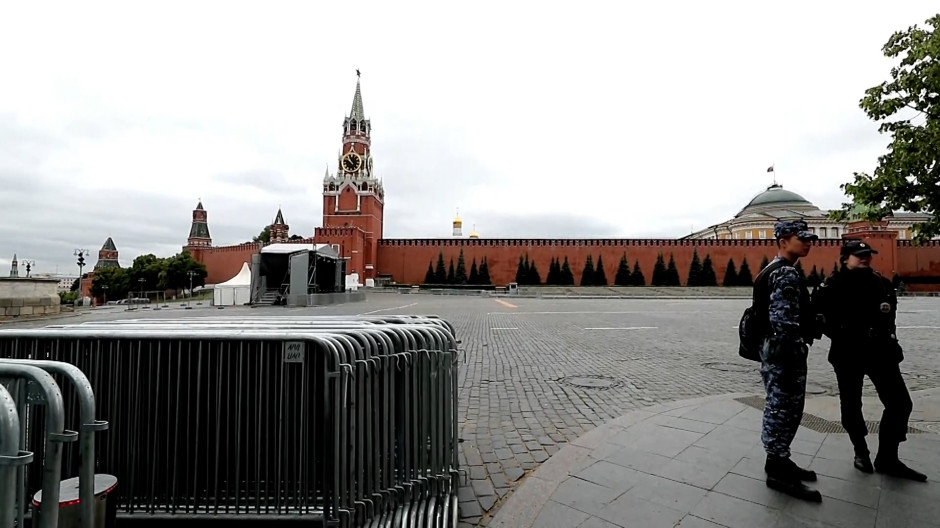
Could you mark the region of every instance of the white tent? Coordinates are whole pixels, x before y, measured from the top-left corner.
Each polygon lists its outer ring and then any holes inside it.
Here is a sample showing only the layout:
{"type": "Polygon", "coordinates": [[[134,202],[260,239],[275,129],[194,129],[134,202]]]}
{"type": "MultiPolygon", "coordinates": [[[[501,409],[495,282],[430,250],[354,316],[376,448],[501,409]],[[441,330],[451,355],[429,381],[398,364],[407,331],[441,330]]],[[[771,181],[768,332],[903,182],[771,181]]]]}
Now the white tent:
{"type": "Polygon", "coordinates": [[[238,274],[229,280],[214,286],[214,306],[222,306],[243,305],[250,302],[250,293],[251,273],[248,263],[244,262],[242,267],[238,274]]]}

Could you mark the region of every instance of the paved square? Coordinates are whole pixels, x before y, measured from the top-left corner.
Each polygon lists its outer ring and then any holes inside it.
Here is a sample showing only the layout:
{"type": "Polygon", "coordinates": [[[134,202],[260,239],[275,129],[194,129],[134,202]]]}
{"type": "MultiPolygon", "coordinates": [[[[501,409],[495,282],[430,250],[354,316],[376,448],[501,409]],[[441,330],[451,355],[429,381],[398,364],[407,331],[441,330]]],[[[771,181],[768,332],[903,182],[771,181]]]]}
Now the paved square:
{"type": "MultiPolygon", "coordinates": [[[[729,435],[718,424],[753,433],[760,420],[748,415],[744,404],[718,401],[697,408],[691,416],[676,408],[630,430],[626,425],[652,417],[629,412],[664,403],[724,394],[761,395],[763,391],[756,364],[738,357],[736,325],[747,299],[577,299],[495,298],[457,295],[370,293],[367,302],[314,308],[210,308],[125,311],[115,306],[52,322],[65,324],[114,318],[385,313],[437,314],[454,323],[464,351],[460,374],[459,413],[464,486],[459,495],[463,525],[486,526],[524,478],[564,447],[583,449],[599,460],[659,478],[642,480],[644,489],[631,492],[631,474],[622,472],[612,481],[592,483],[622,493],[598,510],[592,501],[579,510],[554,499],[546,518],[583,522],[585,526],[606,526],[620,510],[636,512],[635,504],[646,504],[650,508],[638,522],[668,522],[692,500],[700,513],[699,520],[682,521],[682,526],[711,526],[722,523],[709,512],[724,511],[728,497],[758,505],[775,499],[763,494],[748,499],[716,492],[748,488],[740,478],[763,478],[749,473],[741,458],[709,459],[719,446],[754,449],[740,444],[753,436],[729,435]],[[594,443],[584,433],[620,420],[619,434],[594,443]],[[679,504],[665,504],[648,490],[659,487],[679,504]],[[650,428],[669,427],[672,433],[665,437],[650,437],[650,428]]],[[[940,365],[935,356],[940,326],[940,298],[901,298],[899,312],[899,336],[907,358],[901,366],[911,392],[940,388],[940,365]]],[[[807,413],[814,409],[813,396],[837,395],[835,377],[826,361],[827,339],[810,348],[807,413]]],[[[915,419],[924,421],[923,428],[937,428],[939,409],[920,407],[915,393],[915,419]]],[[[812,437],[794,448],[799,454],[816,449],[812,437]]],[[[870,508],[875,497],[862,493],[859,506],[870,508]]],[[[832,412],[832,405],[819,398],[819,413],[832,412]]],[[[866,400],[867,411],[877,420],[876,408],[866,400]]],[[[832,452],[852,454],[845,446],[835,446],[832,452]]],[[[876,395],[866,380],[865,397],[876,395]]],[[[854,520],[853,502],[844,507],[854,520]]],[[[573,496],[592,496],[586,488],[573,496]]],[[[51,322],[30,322],[29,326],[43,326],[51,322]]],[[[590,475],[591,466],[576,468],[590,475]]]]}

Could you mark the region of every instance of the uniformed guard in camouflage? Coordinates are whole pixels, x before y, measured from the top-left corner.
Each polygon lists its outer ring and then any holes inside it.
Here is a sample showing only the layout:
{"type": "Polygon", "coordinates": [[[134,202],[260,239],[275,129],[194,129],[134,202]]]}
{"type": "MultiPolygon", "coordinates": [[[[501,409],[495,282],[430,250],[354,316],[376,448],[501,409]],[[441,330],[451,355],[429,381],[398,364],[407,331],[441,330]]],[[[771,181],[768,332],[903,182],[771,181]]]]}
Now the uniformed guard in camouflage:
{"type": "Polygon", "coordinates": [[[821,501],[821,494],[801,484],[800,480],[816,480],[815,473],[798,467],[790,458],[790,446],[797,432],[804,411],[808,348],[815,336],[815,315],[810,307],[810,298],[806,287],[795,267],[797,259],[807,254],[812,240],[817,238],[802,221],[783,221],[775,223],[774,232],[781,250],[773,262],[776,267],[767,278],[770,292],[769,307],[769,335],[764,339],[761,350],[761,373],[766,392],[766,397],[761,436],[767,455],[766,471],[768,475],[768,486],[806,500],[821,501]]]}

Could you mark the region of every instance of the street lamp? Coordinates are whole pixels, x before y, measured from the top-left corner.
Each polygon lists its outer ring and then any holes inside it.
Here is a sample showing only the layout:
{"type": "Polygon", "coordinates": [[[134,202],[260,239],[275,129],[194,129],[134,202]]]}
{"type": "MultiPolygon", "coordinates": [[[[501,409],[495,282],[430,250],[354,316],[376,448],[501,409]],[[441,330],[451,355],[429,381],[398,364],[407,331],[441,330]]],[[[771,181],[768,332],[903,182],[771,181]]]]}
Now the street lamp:
{"type": "Polygon", "coordinates": [[[107,285],[102,285],[101,287],[103,291],[104,303],[106,306],[107,304],[107,291],[109,288],[109,286],[107,285]]]}
{"type": "Polygon", "coordinates": [[[25,263],[26,274],[26,278],[29,278],[31,269],[35,264],[35,260],[25,259],[21,261],[25,263]]]}
{"type": "Polygon", "coordinates": [[[78,293],[77,300],[81,300],[83,296],[82,287],[82,276],[83,268],[85,264],[85,256],[89,254],[89,250],[80,248],[75,250],[73,254],[78,257],[77,259],[77,263],[79,267],[78,286],[78,293]]]}
{"type": "Polygon", "coordinates": [[[193,277],[195,273],[195,272],[191,270],[187,272],[190,280],[189,297],[192,298],[193,290],[192,281],[193,283],[193,277]]]}
{"type": "Polygon", "coordinates": [[[145,278],[139,278],[138,280],[140,284],[140,297],[142,300],[143,296],[143,292],[144,284],[146,280],[145,278]]]}

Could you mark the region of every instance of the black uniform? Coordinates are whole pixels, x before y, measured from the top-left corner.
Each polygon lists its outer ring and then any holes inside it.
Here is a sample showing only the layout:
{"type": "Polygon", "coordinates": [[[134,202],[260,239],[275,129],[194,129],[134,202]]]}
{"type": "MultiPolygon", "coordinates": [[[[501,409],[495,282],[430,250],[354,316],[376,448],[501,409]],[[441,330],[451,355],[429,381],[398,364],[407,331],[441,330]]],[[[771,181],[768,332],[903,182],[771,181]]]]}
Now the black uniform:
{"type": "MultiPolygon", "coordinates": [[[[856,453],[856,467],[869,473],[872,469],[865,437],[869,433],[862,412],[862,392],[864,376],[868,375],[885,407],[879,429],[879,450],[874,467],[882,472],[920,480],[916,475],[898,473],[898,445],[905,440],[909,417],[912,411],[912,401],[900,371],[899,364],[903,359],[903,353],[896,336],[897,299],[894,286],[889,280],[870,268],[849,269],[843,265],[842,269],[829,276],[814,294],[815,309],[824,317],[824,332],[832,341],[828,359],[834,368],[839,386],[842,423],[852,442],[856,453]]],[[[868,255],[876,252],[861,241],[849,241],[843,248],[842,255],[846,257],[851,254],[868,255]]]]}

